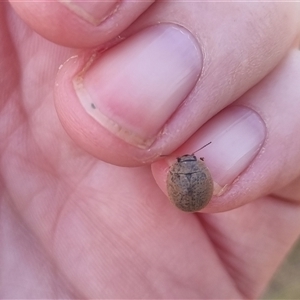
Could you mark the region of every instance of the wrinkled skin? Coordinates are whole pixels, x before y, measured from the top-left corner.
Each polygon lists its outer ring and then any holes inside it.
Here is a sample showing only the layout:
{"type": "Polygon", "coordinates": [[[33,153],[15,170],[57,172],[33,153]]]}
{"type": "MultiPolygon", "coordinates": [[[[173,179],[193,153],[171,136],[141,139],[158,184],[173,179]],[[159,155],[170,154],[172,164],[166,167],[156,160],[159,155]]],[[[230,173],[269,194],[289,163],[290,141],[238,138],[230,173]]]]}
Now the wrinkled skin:
{"type": "Polygon", "coordinates": [[[237,209],[218,214],[185,214],[172,207],[153,179],[149,166],[134,168],[121,168],[98,160],[79,148],[67,135],[59,121],[53,101],[54,82],[59,65],[76,52],[45,40],[24,24],[15,14],[7,3],[0,3],[1,61],[0,100],[1,172],[0,229],[0,298],[225,298],[256,298],[263,290],[278,265],[299,235],[299,205],[270,196],[261,198],[237,209]]]}

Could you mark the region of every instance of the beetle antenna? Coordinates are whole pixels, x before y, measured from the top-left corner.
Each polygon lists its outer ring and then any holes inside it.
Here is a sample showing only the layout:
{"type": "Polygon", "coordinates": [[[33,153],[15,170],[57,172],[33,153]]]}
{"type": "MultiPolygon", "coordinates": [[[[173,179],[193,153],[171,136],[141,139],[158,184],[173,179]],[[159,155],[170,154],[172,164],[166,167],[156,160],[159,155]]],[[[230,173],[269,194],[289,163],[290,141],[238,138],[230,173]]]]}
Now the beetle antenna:
{"type": "Polygon", "coordinates": [[[204,148],[212,143],[213,142],[210,142],[206,144],[197,150],[192,153],[193,156],[196,152],[197,152],[204,148]]]}

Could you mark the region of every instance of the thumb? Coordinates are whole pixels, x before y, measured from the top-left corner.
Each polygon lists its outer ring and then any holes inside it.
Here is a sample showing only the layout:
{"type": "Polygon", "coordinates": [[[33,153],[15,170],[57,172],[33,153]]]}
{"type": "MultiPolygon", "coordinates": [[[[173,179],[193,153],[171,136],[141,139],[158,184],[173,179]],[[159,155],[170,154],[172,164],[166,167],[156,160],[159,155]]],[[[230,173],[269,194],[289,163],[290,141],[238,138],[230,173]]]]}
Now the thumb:
{"type": "MultiPolygon", "coordinates": [[[[200,74],[202,62],[200,51],[197,43],[188,30],[176,25],[162,24],[148,27],[133,35],[103,53],[91,52],[70,59],[63,67],[58,75],[56,89],[56,107],[61,120],[66,130],[76,142],[93,155],[108,162],[126,166],[140,165],[147,160],[151,161],[151,157],[146,157],[149,148],[162,133],[162,127],[193,88],[200,74]]],[[[151,154],[155,157],[160,156],[159,150],[151,154]]]]}
{"type": "Polygon", "coordinates": [[[56,94],[56,105],[59,116],[66,130],[76,143],[97,158],[116,165],[129,166],[137,166],[155,161],[159,156],[171,153],[185,142],[210,119],[232,103],[261,80],[275,67],[290,48],[298,33],[298,14],[288,6],[251,6],[244,10],[243,4],[238,5],[226,4],[227,10],[231,12],[221,28],[218,21],[224,18],[223,10],[217,9],[215,5],[202,6],[200,2],[192,5],[188,2],[164,1],[153,4],[119,39],[118,43],[102,52],[87,52],[71,59],[61,69],[57,79],[56,94]],[[290,23],[283,26],[281,21],[287,13],[291,16],[290,23]],[[265,15],[269,15],[268,26],[263,26],[265,15]],[[273,55],[266,55],[266,49],[272,49],[273,55]],[[258,34],[249,31],[249,23],[253,28],[258,34]],[[276,14],[268,12],[271,8],[276,10],[276,14]]]}

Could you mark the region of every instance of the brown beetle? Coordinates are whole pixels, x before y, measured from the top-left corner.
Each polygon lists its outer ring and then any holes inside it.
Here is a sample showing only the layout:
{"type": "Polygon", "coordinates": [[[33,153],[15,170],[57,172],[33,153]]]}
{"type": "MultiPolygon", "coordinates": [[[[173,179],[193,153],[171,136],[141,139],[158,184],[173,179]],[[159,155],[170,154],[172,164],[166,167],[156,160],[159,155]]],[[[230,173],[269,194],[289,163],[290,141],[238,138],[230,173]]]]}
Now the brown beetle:
{"type": "Polygon", "coordinates": [[[187,212],[197,212],[206,206],[212,197],[214,186],[212,178],[208,169],[204,163],[204,159],[197,160],[195,153],[210,144],[211,142],[202,147],[192,154],[184,155],[176,159],[178,161],[170,167],[167,177],[167,189],[170,200],[181,210],[187,212]]]}

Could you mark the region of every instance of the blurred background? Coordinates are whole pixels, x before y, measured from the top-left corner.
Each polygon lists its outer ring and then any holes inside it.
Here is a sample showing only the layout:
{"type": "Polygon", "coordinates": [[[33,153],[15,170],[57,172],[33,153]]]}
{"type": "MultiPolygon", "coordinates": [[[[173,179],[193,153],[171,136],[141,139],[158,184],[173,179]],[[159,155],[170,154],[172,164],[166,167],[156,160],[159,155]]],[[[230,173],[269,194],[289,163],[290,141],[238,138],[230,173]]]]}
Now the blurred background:
{"type": "Polygon", "coordinates": [[[286,259],[278,270],[265,293],[260,299],[300,299],[300,241],[299,239],[292,251],[286,259]]]}

